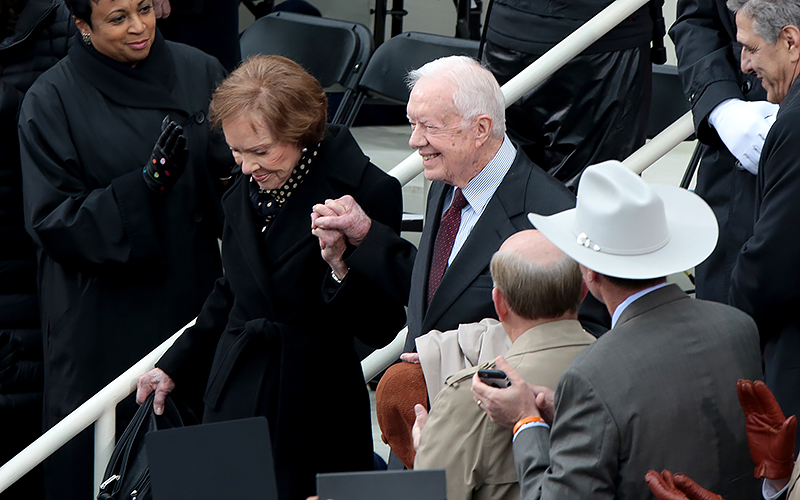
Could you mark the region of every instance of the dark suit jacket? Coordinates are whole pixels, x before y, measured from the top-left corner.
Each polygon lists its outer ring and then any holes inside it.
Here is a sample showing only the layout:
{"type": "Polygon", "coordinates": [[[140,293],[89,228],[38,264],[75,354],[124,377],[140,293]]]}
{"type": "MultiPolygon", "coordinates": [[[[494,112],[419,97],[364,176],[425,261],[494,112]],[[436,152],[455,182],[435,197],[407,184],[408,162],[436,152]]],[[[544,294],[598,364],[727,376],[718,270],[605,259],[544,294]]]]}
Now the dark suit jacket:
{"type": "Polygon", "coordinates": [[[513,446],[523,499],[569,500],[580,499],[652,499],[644,477],[648,469],[680,471],[728,500],[751,500],[758,497],[760,483],[754,479],[743,414],[738,401],[736,386],[737,379],[758,379],[761,371],[757,331],[751,318],[737,310],[720,304],[690,298],[673,284],[640,297],[624,310],[616,327],[581,352],[559,381],[556,391],[556,413],[550,434],[544,427],[533,427],[520,432],[513,446]]]}
{"type": "Polygon", "coordinates": [[[688,103],[692,110],[697,137],[704,146],[702,160],[698,171],[696,191],[714,210],[720,229],[719,241],[712,255],[696,268],[698,298],[726,303],[730,287],[730,277],[740,246],[752,235],[755,177],[741,168],[708,122],[707,117],[716,106],[727,99],[735,98],[751,101],[767,99],[765,91],[754,74],[744,75],[740,69],[741,44],[736,43],[736,29],[733,13],[726,7],[726,0],[679,0],[677,4],[677,18],[669,33],[675,44],[679,71],[688,103]]]}
{"type": "Polygon", "coordinates": [[[367,236],[348,262],[348,267],[362,269],[367,273],[376,273],[375,281],[382,281],[391,289],[396,291],[398,300],[408,300],[408,334],[404,350],[414,351],[416,337],[435,329],[442,331],[456,329],[460,323],[477,322],[485,318],[497,318],[491,298],[492,282],[489,267],[491,257],[505,239],[519,231],[533,228],[527,218],[529,212],[549,215],[574,207],[575,203],[574,195],[559,182],[535,166],[519,148],[515,160],[454,260],[447,270],[429,308],[426,304],[427,284],[434,241],[439,224],[445,197],[450,186],[440,181],[433,182],[429,192],[425,225],[417,252],[410,243],[399,238],[375,223],[367,236]]]}
{"type": "Polygon", "coordinates": [[[762,151],[757,179],[756,206],[756,220],[753,235],[745,244],[737,258],[731,279],[731,304],[751,315],[756,320],[764,349],[766,381],[786,415],[798,414],[800,410],[800,342],[800,320],[797,315],[800,307],[800,260],[797,256],[793,232],[800,217],[800,165],[797,161],[800,139],[797,123],[800,118],[800,82],[795,81],[781,105],[776,121],[768,134],[762,151]]]}
{"type": "Polygon", "coordinates": [[[368,162],[347,129],[331,125],[306,178],[284,205],[265,234],[261,232],[263,221],[257,218],[249,196],[249,176],[241,176],[224,197],[223,262],[226,276],[218,281],[192,329],[188,330],[156,364],[174,379],[177,391],[204,394],[204,423],[264,415],[268,419],[280,500],[293,500],[314,494],[316,472],[371,470],[373,462],[369,401],[358,357],[353,348],[353,336],[376,348],[386,345],[403,325],[403,305],[391,300],[353,269],[335,290],[322,290],[331,270],[321,257],[318,239],[311,234],[309,215],[314,204],[350,193],[372,217],[399,233],[401,194],[399,182],[368,162]],[[333,432],[315,432],[322,411],[333,432]]]}

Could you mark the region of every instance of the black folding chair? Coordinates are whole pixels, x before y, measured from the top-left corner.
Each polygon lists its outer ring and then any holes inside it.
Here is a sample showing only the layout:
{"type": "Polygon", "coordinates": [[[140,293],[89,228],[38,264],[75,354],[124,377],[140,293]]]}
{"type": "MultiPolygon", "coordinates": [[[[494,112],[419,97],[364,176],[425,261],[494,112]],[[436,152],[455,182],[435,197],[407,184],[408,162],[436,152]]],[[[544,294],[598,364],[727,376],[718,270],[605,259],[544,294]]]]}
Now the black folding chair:
{"type": "Polygon", "coordinates": [[[318,80],[327,92],[344,92],[341,102],[330,122],[350,126],[354,119],[363,98],[357,90],[357,86],[373,50],[372,34],[367,27],[359,23],[317,17],[285,12],[275,12],[256,20],[240,37],[240,45],[243,59],[257,54],[280,55],[291,59],[299,64],[318,80]]]}
{"type": "Polygon", "coordinates": [[[359,90],[372,101],[388,104],[406,104],[410,94],[405,81],[408,72],[438,58],[454,55],[465,55],[477,59],[479,41],[462,39],[417,32],[406,32],[391,38],[379,46],[373,55],[360,81],[359,90]]]}

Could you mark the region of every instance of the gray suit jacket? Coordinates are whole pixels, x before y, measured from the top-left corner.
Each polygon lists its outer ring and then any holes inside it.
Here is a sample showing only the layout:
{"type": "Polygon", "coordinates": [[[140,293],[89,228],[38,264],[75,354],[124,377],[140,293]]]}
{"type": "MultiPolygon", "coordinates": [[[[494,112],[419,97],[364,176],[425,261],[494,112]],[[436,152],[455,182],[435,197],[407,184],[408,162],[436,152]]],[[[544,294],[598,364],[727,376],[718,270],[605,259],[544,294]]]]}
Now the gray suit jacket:
{"type": "Polygon", "coordinates": [[[736,391],[736,379],[759,379],[761,375],[758,336],[753,320],[729,306],[689,298],[674,284],[642,296],[625,309],[616,327],[584,350],[560,379],[556,392],[556,413],[550,436],[545,428],[533,427],[520,432],[513,446],[523,499],[571,500],[582,499],[653,499],[644,479],[646,471],[667,469],[689,475],[702,486],[722,495],[727,500],[751,500],[759,497],[759,483],[753,477],[744,419],[736,391]]]}

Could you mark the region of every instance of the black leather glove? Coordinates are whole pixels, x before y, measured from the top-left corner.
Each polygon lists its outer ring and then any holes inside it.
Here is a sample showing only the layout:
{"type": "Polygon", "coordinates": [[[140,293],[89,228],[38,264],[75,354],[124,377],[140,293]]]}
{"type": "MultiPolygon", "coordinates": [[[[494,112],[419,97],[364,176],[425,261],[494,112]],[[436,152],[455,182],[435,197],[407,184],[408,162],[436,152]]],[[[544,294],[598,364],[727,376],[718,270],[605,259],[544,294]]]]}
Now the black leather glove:
{"type": "Polygon", "coordinates": [[[184,136],[182,127],[166,116],[161,125],[162,132],[154,147],[150,158],[143,170],[143,177],[148,188],[154,192],[161,193],[168,191],[175,183],[184,171],[188,158],[187,140],[184,136]]]}

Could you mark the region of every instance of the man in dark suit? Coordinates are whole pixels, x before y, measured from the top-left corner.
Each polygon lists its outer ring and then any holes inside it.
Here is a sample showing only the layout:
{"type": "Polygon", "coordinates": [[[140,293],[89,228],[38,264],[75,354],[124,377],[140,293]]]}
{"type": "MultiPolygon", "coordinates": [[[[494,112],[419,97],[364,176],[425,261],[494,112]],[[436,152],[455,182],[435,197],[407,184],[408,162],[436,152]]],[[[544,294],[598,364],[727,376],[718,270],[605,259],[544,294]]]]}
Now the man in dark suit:
{"type": "Polygon", "coordinates": [[[678,187],[650,185],[619,163],[611,161],[586,168],[580,183],[577,208],[551,216],[530,215],[532,221],[551,242],[579,263],[586,285],[612,314],[612,330],[582,351],[558,382],[556,392],[525,383],[505,362],[497,362],[500,369],[507,370],[512,386],[497,390],[473,378],[473,397],[497,424],[515,428],[513,450],[523,499],[650,499],[645,473],[653,468],[683,471],[731,499],[754,499],[759,485],[753,476],[744,420],[737,397],[736,380],[761,376],[757,330],[751,318],[732,307],[690,298],[678,286],[667,284],[665,276],[694,266],[710,254],[717,240],[717,224],[711,208],[697,196],[678,187]]]}
{"type": "Polygon", "coordinates": [[[737,38],[742,45],[741,64],[742,72],[755,74],[761,81],[769,101],[781,105],[776,120],[766,137],[756,178],[755,223],[752,236],[746,241],[737,258],[731,276],[730,303],[753,317],[758,327],[764,352],[765,380],[787,415],[800,414],[800,321],[797,314],[800,298],[797,282],[800,277],[800,261],[797,257],[793,237],[788,238],[800,217],[800,165],[797,160],[800,134],[796,127],[800,116],[800,83],[796,80],[800,72],[800,4],[795,0],[730,0],[728,6],[736,12],[737,38]]]}
{"type": "Polygon", "coordinates": [[[491,297],[492,283],[489,268],[490,258],[507,237],[521,230],[531,228],[525,214],[530,211],[551,214],[574,206],[574,197],[563,185],[534,165],[505,135],[504,97],[493,75],[470,58],[455,56],[435,60],[409,74],[412,89],[407,108],[412,134],[408,144],[422,155],[425,177],[433,182],[429,192],[425,225],[418,250],[383,225],[372,220],[349,196],[315,206],[312,225],[325,229],[338,229],[355,250],[335,258],[384,285],[399,300],[408,301],[408,334],[404,350],[413,351],[417,337],[433,329],[442,331],[456,329],[458,325],[496,317],[491,297]],[[456,198],[459,209],[450,210],[456,198]]]}
{"type": "Polygon", "coordinates": [[[714,210],[720,229],[720,239],[712,255],[695,269],[697,298],[727,303],[733,266],[741,246],[752,234],[754,219],[755,174],[765,137],[774,119],[778,107],[766,101],[766,94],[754,75],[743,74],[739,67],[740,47],[736,43],[736,28],[733,14],[725,7],[726,0],[677,0],[677,18],[669,33],[675,44],[679,71],[688,103],[692,110],[696,135],[702,146],[702,158],[697,175],[696,191],[714,210]]]}

